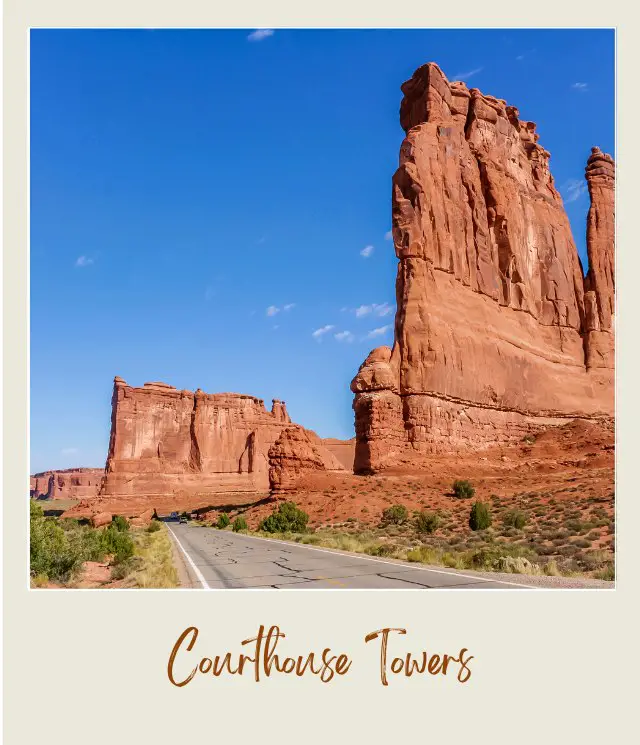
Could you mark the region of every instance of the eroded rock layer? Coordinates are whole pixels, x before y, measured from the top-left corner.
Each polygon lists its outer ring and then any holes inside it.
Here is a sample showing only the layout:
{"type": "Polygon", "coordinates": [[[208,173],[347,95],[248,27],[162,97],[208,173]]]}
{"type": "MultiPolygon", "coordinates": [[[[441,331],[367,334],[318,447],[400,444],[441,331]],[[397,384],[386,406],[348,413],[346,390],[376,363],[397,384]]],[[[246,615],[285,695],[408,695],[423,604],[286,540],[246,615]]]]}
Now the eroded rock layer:
{"type": "Polygon", "coordinates": [[[99,491],[104,474],[104,469],[81,468],[42,472],[30,476],[30,497],[37,499],[83,499],[95,497],[99,491]]]}
{"type": "MultiPolygon", "coordinates": [[[[146,383],[143,387],[135,388],[116,376],[114,383],[110,445],[101,497],[156,496],[202,494],[221,492],[265,492],[269,490],[269,451],[284,429],[292,426],[284,401],[274,400],[271,411],[265,408],[263,400],[247,395],[231,393],[207,394],[200,390],[195,392],[177,389],[164,383],[146,383]]],[[[341,467],[313,433],[308,433],[319,441],[318,449],[323,455],[323,466],[341,467]]]]}
{"type": "Polygon", "coordinates": [[[518,439],[532,430],[572,418],[595,418],[613,415],[613,160],[595,148],[586,170],[592,202],[588,227],[589,276],[585,279],[563,204],[548,167],[550,154],[539,145],[535,124],[519,120],[519,110],[503,101],[447,79],[435,63],[420,67],[404,85],[400,116],[406,135],[400,150],[400,165],[393,179],[393,239],[399,262],[396,286],[397,308],[393,349],[382,347],[369,354],[352,383],[356,428],[356,472],[375,470],[414,453],[428,453],[487,446],[496,442],[518,439]]]}
{"type": "Polygon", "coordinates": [[[319,447],[319,438],[312,439],[307,431],[300,427],[290,427],[283,430],[276,442],[272,445],[269,451],[269,477],[271,492],[274,496],[281,495],[294,490],[301,478],[311,473],[317,473],[325,470],[325,463],[319,447]]]}

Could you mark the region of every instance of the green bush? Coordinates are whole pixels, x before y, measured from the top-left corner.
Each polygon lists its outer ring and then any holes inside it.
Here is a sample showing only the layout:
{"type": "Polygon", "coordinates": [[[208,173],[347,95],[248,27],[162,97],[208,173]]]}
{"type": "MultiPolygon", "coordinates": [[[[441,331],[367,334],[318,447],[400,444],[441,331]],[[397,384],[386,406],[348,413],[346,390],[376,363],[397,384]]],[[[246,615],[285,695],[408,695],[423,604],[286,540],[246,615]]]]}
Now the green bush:
{"type": "Polygon", "coordinates": [[[233,532],[237,532],[248,529],[248,525],[244,517],[238,515],[233,523],[233,532]]]}
{"type": "Polygon", "coordinates": [[[477,502],[472,505],[469,520],[469,527],[474,531],[487,529],[491,525],[492,521],[488,506],[481,502],[477,502]]]}
{"type": "Polygon", "coordinates": [[[452,486],[453,493],[456,498],[465,499],[472,498],[475,493],[475,489],[469,480],[455,480],[452,486]]]}
{"type": "Polygon", "coordinates": [[[45,518],[41,507],[31,501],[30,506],[30,575],[44,577],[50,580],[66,582],[77,571],[83,560],[82,546],[76,541],[70,541],[65,532],[53,519],[45,518]]]}
{"type": "Polygon", "coordinates": [[[100,538],[100,544],[105,554],[109,554],[113,555],[115,565],[125,561],[133,556],[134,550],[134,543],[127,530],[120,530],[112,524],[99,532],[100,538]]]}
{"type": "Polygon", "coordinates": [[[112,519],[112,526],[120,532],[128,531],[130,526],[128,520],[124,517],[120,515],[115,515],[112,519]]]}
{"type": "Polygon", "coordinates": [[[430,534],[436,531],[440,526],[441,520],[438,514],[426,511],[422,511],[417,514],[415,520],[415,527],[418,532],[423,533],[428,533],[430,534]]]}
{"type": "Polygon", "coordinates": [[[230,519],[227,513],[223,512],[220,515],[216,524],[217,529],[224,529],[230,525],[230,519]]]}
{"type": "Polygon", "coordinates": [[[58,520],[44,517],[41,507],[33,502],[30,505],[30,572],[32,576],[59,582],[68,582],[85,561],[103,561],[106,555],[112,555],[114,565],[130,560],[134,552],[134,543],[129,533],[128,524],[124,518],[103,529],[96,529],[72,519],[58,520]]]}
{"type": "Polygon", "coordinates": [[[308,514],[297,507],[295,503],[291,502],[286,502],[281,504],[265,519],[260,523],[260,530],[271,533],[284,532],[288,531],[298,533],[305,532],[309,518],[308,514]]]}
{"type": "Polygon", "coordinates": [[[161,525],[159,521],[157,520],[152,520],[147,528],[147,532],[152,533],[153,533],[157,532],[161,530],[161,525]]]}
{"type": "Polygon", "coordinates": [[[503,523],[505,527],[512,527],[519,530],[523,529],[527,522],[527,517],[524,512],[517,510],[510,510],[503,515],[503,523]]]}
{"type": "Polygon", "coordinates": [[[398,525],[405,523],[408,518],[408,509],[403,505],[397,504],[383,510],[382,517],[382,523],[385,525],[393,524],[398,525]]]}

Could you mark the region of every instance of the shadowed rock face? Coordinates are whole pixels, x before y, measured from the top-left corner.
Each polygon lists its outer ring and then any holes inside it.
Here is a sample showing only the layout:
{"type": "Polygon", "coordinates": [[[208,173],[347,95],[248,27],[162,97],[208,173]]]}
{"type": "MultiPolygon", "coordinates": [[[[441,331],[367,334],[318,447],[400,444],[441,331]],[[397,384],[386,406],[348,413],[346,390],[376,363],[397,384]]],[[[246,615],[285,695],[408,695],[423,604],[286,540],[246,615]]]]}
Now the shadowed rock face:
{"type": "MultiPolygon", "coordinates": [[[[146,383],[143,387],[133,388],[116,376],[112,400],[112,425],[105,480],[99,497],[154,496],[176,494],[209,494],[219,492],[267,492],[269,488],[269,450],[284,430],[292,426],[284,401],[274,399],[271,412],[265,408],[263,400],[247,395],[231,393],[206,394],[200,390],[193,392],[178,389],[163,383],[146,383]]],[[[323,453],[322,467],[334,467],[334,459],[313,433],[308,433],[318,441],[317,449],[323,453]]],[[[334,468],[343,468],[337,462],[334,468]]]]}
{"type": "Polygon", "coordinates": [[[394,246],[399,260],[396,288],[395,346],[375,349],[364,362],[353,382],[356,435],[356,472],[372,471],[410,455],[479,447],[519,438],[540,427],[578,417],[590,418],[613,414],[613,159],[594,149],[586,171],[592,200],[588,233],[590,272],[585,280],[566,214],[548,167],[549,153],[539,145],[534,123],[521,121],[516,108],[458,82],[450,83],[432,62],[418,69],[404,86],[399,118],[407,134],[401,146],[399,167],[393,178],[392,213],[394,246]]]}

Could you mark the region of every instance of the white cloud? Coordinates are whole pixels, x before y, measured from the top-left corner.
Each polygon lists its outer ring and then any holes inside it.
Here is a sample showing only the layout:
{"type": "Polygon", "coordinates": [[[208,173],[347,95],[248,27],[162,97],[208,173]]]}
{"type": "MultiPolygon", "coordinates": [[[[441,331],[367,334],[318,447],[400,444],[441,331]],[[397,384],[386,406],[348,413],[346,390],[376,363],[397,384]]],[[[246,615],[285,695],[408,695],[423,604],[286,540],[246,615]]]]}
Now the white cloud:
{"type": "Polygon", "coordinates": [[[517,61],[522,61],[524,59],[524,55],[522,54],[515,57],[517,61]]]}
{"type": "Polygon", "coordinates": [[[290,304],[286,304],[282,307],[285,312],[291,310],[296,307],[296,304],[294,303],[288,303],[290,304]]]}
{"type": "Polygon", "coordinates": [[[278,307],[271,305],[266,310],[266,315],[270,317],[274,316],[281,311],[278,307]]]}
{"type": "Polygon", "coordinates": [[[326,325],[322,327],[317,329],[311,334],[313,338],[317,339],[321,339],[322,336],[327,333],[334,329],[336,327],[333,325],[326,325]]]}
{"type": "Polygon", "coordinates": [[[75,263],[75,266],[79,267],[83,267],[88,266],[94,263],[93,259],[90,258],[86,256],[83,255],[79,257],[78,258],[75,263]]]}
{"type": "Polygon", "coordinates": [[[367,258],[371,256],[374,250],[374,246],[372,245],[367,245],[360,251],[360,255],[364,257],[365,258],[367,258]]]}
{"type": "Polygon", "coordinates": [[[258,42],[263,40],[274,35],[274,31],[271,29],[260,29],[250,33],[247,37],[247,39],[252,42],[258,42]]]}
{"type": "Polygon", "coordinates": [[[379,317],[383,317],[391,313],[393,309],[387,302],[380,304],[375,303],[368,305],[362,305],[355,309],[355,314],[357,318],[360,318],[372,314],[379,317]]]}
{"type": "Polygon", "coordinates": [[[72,447],[66,447],[68,448],[64,448],[61,450],[61,454],[66,455],[73,455],[78,453],[79,452],[78,448],[72,447]]]}
{"type": "Polygon", "coordinates": [[[342,342],[353,342],[355,338],[353,334],[350,331],[346,330],[335,334],[334,337],[337,341],[342,342]]]}
{"type": "Polygon", "coordinates": [[[571,179],[565,183],[561,190],[565,196],[564,203],[571,203],[580,199],[587,191],[587,184],[585,179],[571,179]]]}
{"type": "Polygon", "coordinates": [[[392,329],[392,325],[389,324],[382,327],[377,328],[372,330],[368,333],[366,338],[370,339],[379,336],[383,335],[387,333],[392,329]]]}
{"type": "Polygon", "coordinates": [[[392,230],[390,230],[386,232],[384,237],[386,241],[387,240],[392,240],[393,236],[392,230]]]}
{"type": "Polygon", "coordinates": [[[590,89],[588,89],[588,84],[583,82],[577,82],[572,84],[572,89],[582,92],[586,92],[590,89]]]}
{"type": "Polygon", "coordinates": [[[474,69],[456,74],[453,79],[458,80],[464,81],[474,76],[482,71],[484,67],[479,67],[474,69]]]}

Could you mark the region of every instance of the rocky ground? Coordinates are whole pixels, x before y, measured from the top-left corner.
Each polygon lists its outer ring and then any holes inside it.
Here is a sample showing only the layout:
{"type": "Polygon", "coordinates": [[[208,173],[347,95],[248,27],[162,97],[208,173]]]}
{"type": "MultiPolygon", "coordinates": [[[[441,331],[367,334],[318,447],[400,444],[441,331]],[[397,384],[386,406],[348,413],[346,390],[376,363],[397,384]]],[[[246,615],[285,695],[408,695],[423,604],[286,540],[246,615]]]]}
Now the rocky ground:
{"type": "MultiPolygon", "coordinates": [[[[321,474],[307,478],[289,498],[310,515],[310,526],[322,533],[345,533],[357,536],[364,535],[390,545],[390,551],[427,546],[455,555],[500,544],[507,545],[542,566],[552,561],[562,573],[578,572],[612,579],[614,550],[614,435],[611,426],[574,421],[560,428],[552,428],[512,447],[501,447],[467,456],[438,456],[423,464],[425,470],[412,473],[388,472],[372,476],[321,474]],[[417,534],[411,516],[404,524],[381,526],[382,511],[396,503],[406,506],[410,516],[415,511],[436,512],[440,518],[440,526],[432,535],[417,534]],[[488,530],[473,532],[468,523],[471,504],[479,499],[488,505],[493,523],[488,530]],[[476,489],[472,499],[457,499],[452,492],[452,483],[459,479],[469,480],[476,489]],[[520,513],[526,521],[523,527],[514,527],[514,513],[520,513]]],[[[265,501],[248,507],[231,510],[231,515],[244,514],[250,526],[255,527],[272,509],[272,503],[265,501]]]]}

